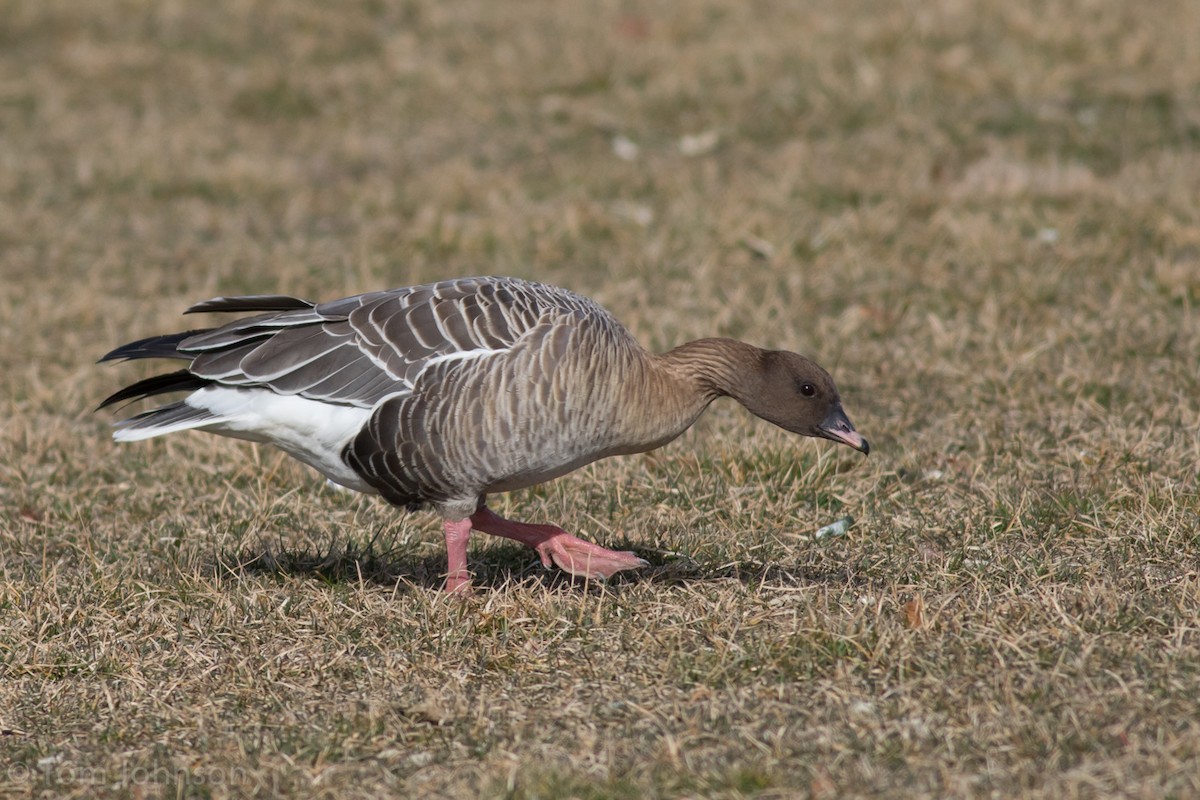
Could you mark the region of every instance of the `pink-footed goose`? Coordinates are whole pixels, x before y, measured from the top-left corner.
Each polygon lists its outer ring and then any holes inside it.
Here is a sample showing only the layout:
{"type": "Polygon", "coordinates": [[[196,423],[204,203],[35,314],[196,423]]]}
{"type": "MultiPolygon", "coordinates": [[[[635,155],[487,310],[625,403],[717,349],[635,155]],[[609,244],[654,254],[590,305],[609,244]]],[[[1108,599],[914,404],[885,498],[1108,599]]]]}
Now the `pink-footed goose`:
{"type": "Polygon", "coordinates": [[[109,396],[100,406],[187,390],[186,398],[117,422],[116,441],[135,441],[189,428],[273,444],[347,488],[373,494],[411,510],[430,503],[441,515],[449,558],[444,588],[453,591],[470,586],[465,549],[472,529],[517,540],[537,550],[543,564],[599,579],[648,564],[631,552],[614,552],[576,538],[556,526],[524,524],[502,518],[485,507],[486,496],[542,483],[603,457],[652,450],[678,437],[716,397],[731,396],[756,415],[798,435],[827,438],[867,453],[870,447],[849,422],[830,374],[810,360],[792,352],[764,350],[729,338],[700,339],[659,355],[649,354],[611,314],[592,300],[557,287],[510,278],[478,277],[370,293],[319,304],[282,296],[218,298],[193,305],[186,312],[252,312],[223,326],[147,338],[122,346],[100,360],[170,358],[186,361],[186,368],[140,381],[109,396]]]}

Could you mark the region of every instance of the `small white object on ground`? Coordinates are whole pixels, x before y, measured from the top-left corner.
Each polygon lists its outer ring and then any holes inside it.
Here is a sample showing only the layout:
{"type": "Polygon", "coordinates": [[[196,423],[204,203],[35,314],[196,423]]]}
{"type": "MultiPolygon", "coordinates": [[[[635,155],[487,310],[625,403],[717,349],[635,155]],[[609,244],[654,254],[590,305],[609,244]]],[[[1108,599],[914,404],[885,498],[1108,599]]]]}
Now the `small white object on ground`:
{"type": "Polygon", "coordinates": [[[854,523],[853,517],[847,516],[833,522],[818,529],[813,535],[814,540],[844,535],[854,523]]]}
{"type": "Polygon", "coordinates": [[[716,148],[720,141],[720,130],[711,129],[697,134],[685,135],[680,138],[678,145],[680,152],[687,157],[694,157],[708,154],[716,148]]]}
{"type": "Polygon", "coordinates": [[[614,155],[620,159],[626,161],[635,161],[638,157],[640,149],[636,142],[624,135],[620,134],[613,137],[611,144],[614,155]]]}

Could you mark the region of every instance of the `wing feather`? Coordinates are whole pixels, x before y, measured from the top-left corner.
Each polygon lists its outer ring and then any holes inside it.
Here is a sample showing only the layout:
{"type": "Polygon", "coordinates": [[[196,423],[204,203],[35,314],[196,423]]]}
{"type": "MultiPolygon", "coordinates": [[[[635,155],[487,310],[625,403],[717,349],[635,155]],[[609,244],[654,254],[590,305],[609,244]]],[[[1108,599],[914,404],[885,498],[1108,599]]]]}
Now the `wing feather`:
{"type": "Polygon", "coordinates": [[[358,368],[358,362],[356,361],[341,368],[300,392],[303,396],[318,400],[347,402],[344,398],[350,398],[348,402],[353,405],[363,407],[372,407],[385,397],[406,392],[403,388],[398,389],[396,381],[382,370],[364,371],[358,368]]]}
{"type": "Polygon", "coordinates": [[[477,349],[479,343],[471,337],[469,324],[464,314],[466,310],[464,302],[456,303],[439,298],[432,305],[433,314],[444,340],[459,350],[463,351],[477,349]]]}
{"type": "Polygon", "coordinates": [[[253,295],[236,297],[219,297],[196,303],[187,308],[183,313],[188,314],[204,312],[226,313],[231,312],[257,312],[280,311],[314,307],[314,303],[293,297],[280,295],[253,295]]]}
{"type": "Polygon", "coordinates": [[[177,349],[192,360],[191,371],[201,378],[229,385],[260,386],[281,394],[370,408],[387,396],[409,393],[428,365],[443,366],[505,352],[550,315],[574,315],[573,296],[552,288],[513,279],[473,278],[366,294],[315,305],[281,296],[219,298],[191,307],[197,311],[261,311],[265,312],[182,338],[177,349]]]}
{"type": "Polygon", "coordinates": [[[330,333],[327,325],[306,325],[302,327],[283,329],[251,351],[240,361],[240,368],[248,381],[273,386],[278,379],[304,371],[310,365],[319,362],[318,369],[324,371],[328,357],[343,347],[348,337],[330,333]]]}

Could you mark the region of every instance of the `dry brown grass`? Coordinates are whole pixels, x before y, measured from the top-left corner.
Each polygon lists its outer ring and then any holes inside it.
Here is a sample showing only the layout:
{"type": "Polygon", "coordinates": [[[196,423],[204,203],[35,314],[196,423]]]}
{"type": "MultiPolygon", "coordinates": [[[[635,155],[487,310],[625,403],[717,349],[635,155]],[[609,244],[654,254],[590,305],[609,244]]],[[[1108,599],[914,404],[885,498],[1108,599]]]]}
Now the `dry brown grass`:
{"type": "Polygon", "coordinates": [[[0,569],[0,794],[41,795],[676,797],[886,796],[1185,797],[1200,795],[1200,385],[1200,6],[1185,0],[1139,5],[1120,2],[702,3],[70,2],[0,1],[0,569]],[[501,511],[637,549],[654,563],[647,573],[603,588],[540,571],[528,551],[480,540],[471,553],[483,590],[464,602],[432,591],[444,556],[434,520],[324,489],[315,476],[272,452],[194,435],[117,448],[91,407],[137,368],[101,369],[92,362],[112,344],[176,327],[187,302],[220,293],[282,291],[320,298],[474,272],[511,274],[561,283],[601,299],[652,347],[717,333],[812,353],[836,372],[851,416],[875,446],[870,458],[787,436],[722,403],[689,436],[653,455],[614,460],[500,502],[501,511]],[[814,529],[847,514],[858,520],[847,536],[813,541],[814,529]],[[633,162],[613,155],[617,136],[638,145],[633,162]]]}

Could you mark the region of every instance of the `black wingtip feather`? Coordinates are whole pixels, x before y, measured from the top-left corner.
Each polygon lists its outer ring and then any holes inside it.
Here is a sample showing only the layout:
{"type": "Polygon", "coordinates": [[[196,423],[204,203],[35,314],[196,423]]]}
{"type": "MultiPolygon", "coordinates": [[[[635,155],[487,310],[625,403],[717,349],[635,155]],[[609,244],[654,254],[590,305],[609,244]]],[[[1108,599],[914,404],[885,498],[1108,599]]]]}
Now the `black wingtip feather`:
{"type": "Polygon", "coordinates": [[[293,297],[280,295],[253,295],[255,296],[219,297],[196,303],[186,309],[183,313],[188,314],[206,312],[224,313],[229,312],[264,312],[309,309],[315,307],[314,303],[293,297]]]}
{"type": "Polygon", "coordinates": [[[178,351],[178,346],[183,340],[192,336],[208,332],[213,329],[196,329],[172,334],[155,336],[128,343],[117,348],[100,358],[98,364],[118,360],[127,360],[151,358],[171,358],[190,359],[192,355],[182,353],[178,351]]]}
{"type": "Polygon", "coordinates": [[[149,377],[121,389],[108,397],[97,407],[97,411],[125,400],[137,400],[160,394],[178,391],[191,391],[202,388],[212,383],[212,381],[199,377],[185,370],[180,370],[175,372],[149,377]]]}

